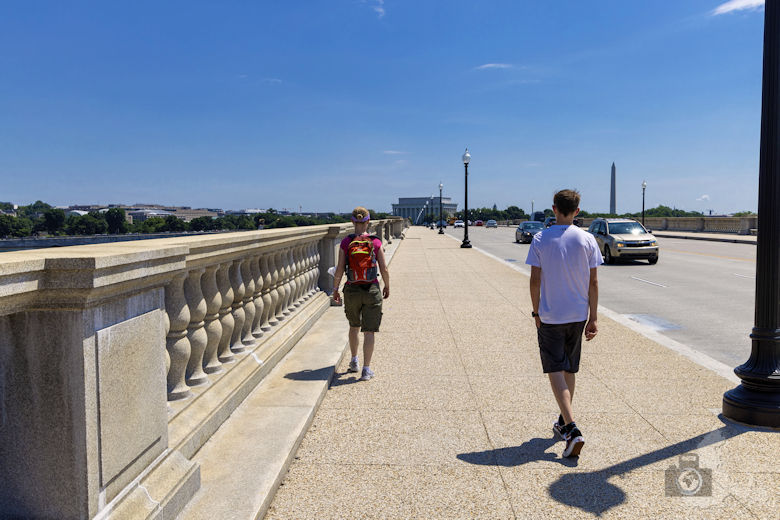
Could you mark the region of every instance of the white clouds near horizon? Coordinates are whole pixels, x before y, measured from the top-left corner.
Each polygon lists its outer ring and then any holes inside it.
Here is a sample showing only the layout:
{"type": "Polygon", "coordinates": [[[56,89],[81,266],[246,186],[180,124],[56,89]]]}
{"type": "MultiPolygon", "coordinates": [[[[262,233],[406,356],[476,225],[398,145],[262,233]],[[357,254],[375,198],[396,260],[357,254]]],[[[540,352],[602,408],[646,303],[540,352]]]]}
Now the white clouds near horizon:
{"type": "Polygon", "coordinates": [[[389,155],[402,155],[407,153],[407,152],[395,150],[386,150],[382,152],[384,153],[382,154],[389,155]]]}
{"type": "Polygon", "coordinates": [[[763,8],[766,0],[730,0],[722,4],[712,11],[712,16],[724,14],[736,11],[747,10],[757,10],[763,8]]]}
{"type": "Polygon", "coordinates": [[[503,63],[488,63],[475,67],[474,71],[475,70],[500,69],[506,69],[515,68],[515,66],[511,64],[503,63]]]}

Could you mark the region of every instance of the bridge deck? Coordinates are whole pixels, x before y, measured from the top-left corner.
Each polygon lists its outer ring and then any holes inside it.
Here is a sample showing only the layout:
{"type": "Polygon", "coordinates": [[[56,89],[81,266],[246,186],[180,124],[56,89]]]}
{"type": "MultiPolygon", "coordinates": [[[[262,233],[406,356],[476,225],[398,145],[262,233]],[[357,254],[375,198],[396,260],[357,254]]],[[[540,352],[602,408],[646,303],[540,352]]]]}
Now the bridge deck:
{"type": "Polygon", "coordinates": [[[780,507],[780,468],[776,463],[780,433],[755,430],[725,422],[719,416],[722,394],[736,384],[602,314],[598,338],[583,345],[583,358],[574,400],[576,419],[587,441],[579,459],[561,459],[563,444],[554,442],[550,427],[558,412],[546,378],[541,372],[534,324],[531,318],[527,276],[475,250],[461,250],[453,239],[422,228],[411,228],[392,261],[392,297],[385,302],[384,318],[372,365],[378,376],[370,382],[359,382],[342,364],[266,517],[272,519],[335,518],[511,518],[620,517],[696,518],[773,517],[780,507]],[[667,469],[679,465],[678,456],[691,451],[699,456],[700,467],[711,470],[712,497],[665,497],[667,469]]]}

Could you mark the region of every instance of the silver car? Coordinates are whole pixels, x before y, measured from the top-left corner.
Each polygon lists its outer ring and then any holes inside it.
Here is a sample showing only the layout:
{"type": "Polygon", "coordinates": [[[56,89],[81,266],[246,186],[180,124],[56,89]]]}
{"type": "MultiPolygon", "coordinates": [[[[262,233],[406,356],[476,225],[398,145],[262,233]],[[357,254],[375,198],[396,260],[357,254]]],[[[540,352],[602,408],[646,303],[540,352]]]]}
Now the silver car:
{"type": "Polygon", "coordinates": [[[656,264],[659,258],[659,246],[656,238],[650,233],[637,221],[630,219],[597,218],[591,224],[588,231],[593,234],[603,254],[605,263],[611,264],[617,259],[623,258],[628,259],[647,259],[650,264],[656,264]]]}

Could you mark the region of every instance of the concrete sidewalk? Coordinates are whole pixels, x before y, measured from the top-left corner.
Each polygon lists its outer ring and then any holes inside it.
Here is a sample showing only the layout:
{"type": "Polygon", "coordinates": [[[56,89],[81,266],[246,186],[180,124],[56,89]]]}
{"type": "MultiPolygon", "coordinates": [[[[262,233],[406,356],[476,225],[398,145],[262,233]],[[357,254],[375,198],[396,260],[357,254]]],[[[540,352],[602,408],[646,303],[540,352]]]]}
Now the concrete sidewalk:
{"type": "MultiPolygon", "coordinates": [[[[780,509],[780,433],[735,425],[719,417],[722,395],[733,383],[602,315],[598,338],[583,345],[583,359],[574,401],[576,417],[587,441],[579,459],[561,459],[562,443],[553,441],[550,426],[559,413],[540,365],[526,276],[474,250],[462,250],[452,238],[411,228],[392,262],[392,297],[385,302],[384,319],[372,365],[378,376],[369,382],[358,382],[343,362],[265,518],[275,519],[408,518],[691,518],[776,518],[780,509]],[[666,485],[675,491],[681,454],[697,454],[702,480],[711,483],[711,496],[665,496],[666,485]]],[[[697,483],[690,470],[679,479],[683,486],[697,483]]]]}

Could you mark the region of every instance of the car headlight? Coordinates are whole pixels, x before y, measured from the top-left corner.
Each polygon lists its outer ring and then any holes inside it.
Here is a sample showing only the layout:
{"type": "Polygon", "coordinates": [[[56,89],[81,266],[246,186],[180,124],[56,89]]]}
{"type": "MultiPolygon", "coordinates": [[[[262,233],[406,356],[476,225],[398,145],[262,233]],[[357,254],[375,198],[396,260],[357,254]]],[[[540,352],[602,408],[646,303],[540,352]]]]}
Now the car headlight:
{"type": "Polygon", "coordinates": [[[653,241],[649,244],[652,246],[656,246],[658,245],[657,241],[653,241]]]}
{"type": "Polygon", "coordinates": [[[623,242],[616,242],[616,247],[624,247],[625,245],[625,243],[623,242]]]}

